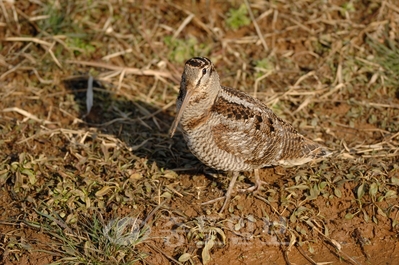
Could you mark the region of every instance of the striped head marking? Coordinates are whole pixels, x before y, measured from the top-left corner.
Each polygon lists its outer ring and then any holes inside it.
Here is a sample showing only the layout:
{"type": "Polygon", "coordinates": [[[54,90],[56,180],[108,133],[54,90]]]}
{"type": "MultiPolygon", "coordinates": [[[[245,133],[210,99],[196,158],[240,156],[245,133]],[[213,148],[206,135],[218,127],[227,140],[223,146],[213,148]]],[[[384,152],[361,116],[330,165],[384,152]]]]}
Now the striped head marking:
{"type": "Polygon", "coordinates": [[[180,85],[180,90],[176,105],[177,105],[177,114],[175,119],[171,127],[170,136],[172,137],[185,109],[189,102],[191,97],[196,97],[196,98],[209,96],[211,94],[209,90],[215,87],[220,87],[219,78],[216,72],[212,63],[208,58],[202,57],[195,57],[186,61],[180,85]]]}

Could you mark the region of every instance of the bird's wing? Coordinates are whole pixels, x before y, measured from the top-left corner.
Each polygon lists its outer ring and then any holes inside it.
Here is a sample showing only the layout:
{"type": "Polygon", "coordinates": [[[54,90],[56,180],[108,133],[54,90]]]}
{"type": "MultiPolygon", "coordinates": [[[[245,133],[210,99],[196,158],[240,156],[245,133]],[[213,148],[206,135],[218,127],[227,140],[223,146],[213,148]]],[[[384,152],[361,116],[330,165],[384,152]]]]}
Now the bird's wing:
{"type": "Polygon", "coordinates": [[[224,88],[224,92],[215,101],[211,111],[212,118],[217,121],[212,126],[212,135],[215,142],[219,148],[235,156],[243,159],[250,164],[262,166],[277,164],[283,152],[291,152],[294,150],[289,147],[302,140],[303,136],[298,133],[292,126],[276,116],[272,111],[259,101],[252,98],[241,92],[232,89],[224,88]],[[290,145],[284,143],[288,141],[290,145]]]}

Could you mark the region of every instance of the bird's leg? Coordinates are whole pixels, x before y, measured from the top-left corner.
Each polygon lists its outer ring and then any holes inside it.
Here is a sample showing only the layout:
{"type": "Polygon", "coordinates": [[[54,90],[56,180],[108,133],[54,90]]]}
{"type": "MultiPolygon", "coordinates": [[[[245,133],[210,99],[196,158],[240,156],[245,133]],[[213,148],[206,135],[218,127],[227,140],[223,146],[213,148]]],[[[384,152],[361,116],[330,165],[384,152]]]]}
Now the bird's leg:
{"type": "Polygon", "coordinates": [[[268,183],[261,180],[259,176],[259,169],[254,169],[255,181],[255,185],[249,188],[245,189],[241,189],[240,192],[254,192],[258,190],[262,185],[267,185],[268,183]]]}
{"type": "Polygon", "coordinates": [[[219,213],[222,213],[224,210],[227,204],[230,200],[232,191],[234,187],[234,185],[239,175],[239,172],[233,172],[233,176],[229,184],[228,190],[227,191],[225,195],[225,199],[221,209],[220,209],[219,213]]]}
{"type": "Polygon", "coordinates": [[[219,213],[222,213],[230,200],[234,185],[239,175],[239,172],[233,172],[233,176],[231,180],[230,181],[228,189],[226,193],[225,192],[225,196],[221,197],[202,203],[202,205],[210,204],[220,200],[224,199],[224,202],[221,209],[220,208],[219,213]]]}

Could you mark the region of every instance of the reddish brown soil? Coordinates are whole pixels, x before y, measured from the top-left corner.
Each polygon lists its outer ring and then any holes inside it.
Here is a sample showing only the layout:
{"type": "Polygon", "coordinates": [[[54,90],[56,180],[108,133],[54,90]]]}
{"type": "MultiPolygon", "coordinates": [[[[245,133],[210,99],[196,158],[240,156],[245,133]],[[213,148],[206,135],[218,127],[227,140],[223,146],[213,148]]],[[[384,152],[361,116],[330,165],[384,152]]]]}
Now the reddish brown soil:
{"type": "MultiPolygon", "coordinates": [[[[68,257],[67,248],[59,236],[64,231],[43,229],[51,222],[38,212],[54,211],[66,223],[68,214],[74,214],[92,222],[92,211],[98,211],[106,222],[115,217],[138,216],[143,219],[148,218],[150,233],[146,240],[133,248],[147,256],[137,262],[144,264],[174,264],[185,252],[192,256],[188,263],[201,264],[204,245],[215,234],[215,245],[209,252],[211,259],[208,264],[399,264],[399,185],[392,182],[399,177],[398,136],[399,90],[384,83],[391,72],[383,67],[373,68],[378,62],[368,58],[377,56],[369,45],[372,36],[382,43],[398,40],[398,10],[389,6],[391,1],[321,1],[250,1],[256,16],[273,12],[257,21],[270,49],[266,52],[259,41],[251,42],[242,37],[257,38],[258,34],[252,23],[235,31],[226,26],[226,16],[231,8],[237,8],[236,1],[202,1],[122,1],[113,1],[114,18],[98,13],[85,16],[86,3],[68,11],[76,15],[58,26],[66,28],[66,32],[36,24],[44,15],[36,1],[1,1],[0,12],[9,12],[7,19],[0,18],[0,39],[31,36],[29,41],[5,41],[0,47],[0,112],[0,264],[48,264],[68,257]],[[256,193],[239,192],[240,188],[248,188],[253,180],[249,171],[236,183],[234,195],[226,212],[218,214],[222,201],[211,204],[202,204],[224,195],[229,181],[226,172],[214,177],[203,174],[202,166],[187,150],[180,132],[171,140],[167,133],[175,111],[163,107],[174,100],[183,64],[170,58],[171,48],[164,43],[190,13],[196,15],[177,37],[183,44],[192,35],[198,39],[195,48],[218,59],[217,67],[224,85],[237,87],[250,93],[255,84],[256,62],[268,57],[274,72],[259,84],[260,99],[267,101],[269,95],[280,97],[276,108],[282,116],[312,138],[318,138],[336,153],[326,161],[295,168],[264,168],[260,175],[268,184],[256,193]],[[173,75],[169,79],[131,74],[116,76],[106,68],[67,64],[72,59],[140,69],[159,69],[173,75]],[[99,85],[92,111],[85,117],[85,98],[86,76],[93,70],[113,76],[99,85]],[[87,43],[65,41],[75,28],[88,33],[87,43]],[[337,85],[336,79],[343,79],[342,88],[320,101],[319,85],[325,94],[337,85]],[[298,95],[285,95],[297,81],[311,72],[315,78],[304,79],[298,86],[298,95]],[[310,199],[310,188],[323,182],[328,186],[316,196],[310,199]],[[131,49],[129,53],[104,61],[102,56],[131,49]],[[299,112],[294,112],[307,98],[307,91],[313,96],[310,103],[299,112]],[[65,183],[65,197],[55,202],[56,193],[65,183]],[[37,183],[21,173],[24,169],[33,170],[37,183]],[[113,190],[101,197],[96,193],[108,184],[113,190]],[[369,193],[373,182],[381,186],[374,198],[369,193]],[[50,50],[60,57],[62,68],[55,64],[50,50]],[[81,46],[93,44],[94,53],[84,52],[81,46]],[[17,108],[33,115],[36,119],[11,110],[17,108]],[[381,75],[369,86],[369,81],[376,71],[381,75]],[[359,187],[364,184],[365,195],[358,199],[359,187]],[[40,44],[37,40],[55,44],[54,49],[40,44]],[[102,28],[105,20],[114,23],[110,29],[102,28]],[[377,145],[375,152],[364,151],[368,145],[377,145]],[[395,196],[384,198],[388,190],[397,192],[395,196]],[[177,175],[167,176],[167,170],[175,170],[177,175]],[[80,191],[79,195],[67,193],[73,189],[80,191]],[[225,233],[225,245],[218,231],[225,233]],[[363,65],[357,62],[359,58],[368,63],[363,65]],[[159,110],[157,114],[148,118],[148,114],[159,110]],[[376,122],[368,118],[376,114],[376,122]],[[62,36],[54,42],[54,35],[62,36]],[[310,125],[313,118],[318,125],[310,125]],[[43,80],[38,80],[35,69],[43,80]],[[343,73],[337,78],[341,66],[343,73]],[[179,170],[186,166],[190,171],[179,170]],[[90,200],[81,199],[85,194],[90,200]]],[[[82,224],[70,222],[70,226],[78,232],[82,224]]],[[[98,1],[101,12],[109,8],[103,1],[98,1]]]]}
{"type": "MultiPolygon", "coordinates": [[[[399,258],[399,250],[398,231],[393,231],[390,220],[383,218],[378,218],[378,225],[371,222],[365,222],[363,216],[355,217],[350,220],[345,219],[346,210],[353,204],[353,193],[354,185],[348,183],[343,186],[342,197],[329,200],[326,208],[326,200],[319,198],[313,201],[314,209],[318,211],[317,215],[328,221],[324,225],[330,230],[327,238],[311,229],[308,231],[314,253],[309,252],[307,243],[300,247],[291,246],[288,250],[289,238],[281,238],[285,235],[279,231],[271,231],[270,222],[282,222],[281,217],[265,221],[263,211],[273,212],[269,205],[251,195],[240,194],[232,200],[230,207],[236,208],[239,204],[241,210],[233,210],[229,215],[206,215],[206,207],[199,204],[223,193],[215,189],[211,192],[212,196],[207,192],[199,192],[191,198],[184,198],[171,204],[171,208],[177,209],[185,216],[194,218],[200,216],[205,220],[215,223],[219,220],[224,220],[224,225],[230,229],[226,234],[227,240],[226,245],[217,247],[211,251],[212,260],[210,264],[310,264],[306,257],[310,257],[315,262],[334,264],[396,264],[391,261],[399,258]],[[238,232],[234,232],[234,226],[238,221],[245,219],[245,228],[238,232]],[[250,215],[257,221],[252,223],[244,218],[250,215]],[[335,250],[338,245],[340,251],[335,250]]],[[[183,249],[188,253],[197,248],[194,242],[187,242],[185,232],[177,230],[175,226],[179,225],[179,217],[175,220],[169,219],[161,219],[156,222],[156,227],[152,231],[155,236],[160,234],[160,238],[151,240],[164,251],[171,254],[183,249]],[[165,235],[168,239],[166,244],[164,239],[165,235]]],[[[210,183],[205,177],[193,177],[187,176],[179,181],[184,188],[190,190],[200,190],[210,183]]],[[[263,176],[272,185],[279,182],[280,175],[274,174],[273,169],[265,169],[263,176]]],[[[167,263],[167,257],[160,261],[158,255],[148,260],[156,264],[167,263]]],[[[197,257],[193,259],[200,261],[201,249],[196,249],[197,257]]],[[[277,202],[274,207],[278,207],[277,202]]],[[[285,216],[284,211],[281,216],[285,216]]]]}

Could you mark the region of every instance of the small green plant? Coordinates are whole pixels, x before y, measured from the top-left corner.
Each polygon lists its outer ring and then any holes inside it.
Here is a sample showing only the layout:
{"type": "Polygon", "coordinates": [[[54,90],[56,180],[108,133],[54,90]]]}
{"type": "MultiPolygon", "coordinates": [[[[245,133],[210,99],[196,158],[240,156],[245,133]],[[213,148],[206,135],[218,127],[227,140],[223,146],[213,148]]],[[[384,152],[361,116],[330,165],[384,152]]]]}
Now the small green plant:
{"type": "Polygon", "coordinates": [[[168,58],[172,61],[179,63],[183,62],[189,58],[194,56],[198,56],[198,51],[202,51],[200,53],[205,56],[209,53],[210,49],[211,48],[202,44],[198,44],[197,38],[191,36],[186,39],[181,39],[175,38],[171,36],[167,36],[164,38],[164,42],[168,48],[169,52],[168,53],[168,58]]]}
{"type": "Polygon", "coordinates": [[[73,50],[74,50],[75,55],[83,54],[88,55],[96,51],[95,46],[94,46],[84,39],[84,37],[72,37],[67,39],[67,43],[69,47],[73,50]]]}
{"type": "Polygon", "coordinates": [[[248,17],[248,11],[245,5],[246,4],[241,4],[239,8],[237,9],[230,9],[228,13],[228,17],[226,21],[228,27],[234,30],[236,30],[240,28],[241,27],[246,26],[250,24],[250,20],[248,17]]]}
{"type": "Polygon", "coordinates": [[[264,58],[264,59],[256,61],[255,65],[255,69],[257,73],[256,72],[256,77],[259,77],[265,74],[265,73],[269,73],[274,71],[275,67],[273,63],[270,59],[266,58],[264,58]]]}
{"type": "Polygon", "coordinates": [[[356,10],[352,2],[347,2],[342,5],[341,14],[341,16],[345,16],[346,13],[348,13],[356,11],[356,10]]]}
{"type": "Polygon", "coordinates": [[[207,264],[211,260],[210,251],[215,245],[226,245],[226,236],[224,232],[221,227],[221,223],[215,223],[209,220],[205,219],[201,217],[199,217],[194,220],[186,224],[190,227],[192,222],[192,226],[189,231],[187,235],[187,239],[196,241],[197,246],[202,248],[201,257],[202,255],[202,260],[203,264],[207,264]]]}
{"type": "Polygon", "coordinates": [[[274,66],[273,62],[271,62],[268,58],[264,58],[264,59],[257,61],[256,62],[256,68],[260,70],[262,70],[269,71],[274,69],[274,66]]]}
{"type": "Polygon", "coordinates": [[[69,21],[68,20],[68,16],[62,8],[55,5],[50,5],[45,7],[45,15],[48,15],[48,18],[39,22],[39,25],[41,29],[42,30],[55,35],[63,33],[63,28],[71,22],[69,21]]]}
{"type": "Polygon", "coordinates": [[[19,161],[15,161],[11,163],[9,170],[4,170],[4,173],[12,173],[10,174],[6,174],[7,178],[4,178],[0,184],[5,183],[9,177],[13,174],[15,176],[14,183],[14,192],[18,193],[21,192],[28,192],[32,186],[36,184],[37,180],[36,172],[33,169],[36,164],[33,158],[29,154],[24,152],[19,154],[19,161]]]}
{"type": "Polygon", "coordinates": [[[384,71],[382,74],[386,77],[385,79],[388,84],[396,88],[399,84],[397,77],[399,74],[399,68],[398,64],[399,56],[399,47],[395,42],[388,40],[384,43],[381,43],[378,41],[370,38],[366,40],[368,44],[374,51],[376,55],[372,59],[382,67],[384,71]]]}
{"type": "Polygon", "coordinates": [[[58,249],[57,251],[62,253],[62,258],[53,264],[64,264],[65,262],[69,264],[132,264],[139,260],[144,259],[145,255],[137,250],[136,246],[144,241],[149,234],[149,228],[138,219],[127,217],[111,221],[107,223],[103,218],[101,213],[94,214],[93,217],[81,217],[78,226],[70,226],[64,222],[62,218],[56,213],[47,213],[46,209],[44,212],[35,211],[43,218],[40,227],[43,231],[59,241],[58,248],[56,243],[53,247],[58,249]]]}

